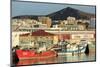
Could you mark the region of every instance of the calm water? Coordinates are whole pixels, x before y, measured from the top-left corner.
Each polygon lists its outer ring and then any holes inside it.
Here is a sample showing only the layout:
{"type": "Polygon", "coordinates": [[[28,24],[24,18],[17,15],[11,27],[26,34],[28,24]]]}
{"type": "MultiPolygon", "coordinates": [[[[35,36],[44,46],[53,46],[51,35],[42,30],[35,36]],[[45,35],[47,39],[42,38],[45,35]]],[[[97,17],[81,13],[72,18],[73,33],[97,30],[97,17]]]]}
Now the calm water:
{"type": "Polygon", "coordinates": [[[84,54],[86,53],[80,54],[75,54],[73,57],[70,53],[70,55],[60,55],[57,57],[56,57],[45,59],[31,60],[24,60],[20,61],[17,63],[15,64],[18,65],[30,65],[34,64],[32,65],[37,64],[49,64],[56,63],[60,63],[67,62],[65,63],[70,62],[74,62],[87,61],[95,61],[96,60],[95,57],[95,45],[89,45],[89,55],[84,54]]]}

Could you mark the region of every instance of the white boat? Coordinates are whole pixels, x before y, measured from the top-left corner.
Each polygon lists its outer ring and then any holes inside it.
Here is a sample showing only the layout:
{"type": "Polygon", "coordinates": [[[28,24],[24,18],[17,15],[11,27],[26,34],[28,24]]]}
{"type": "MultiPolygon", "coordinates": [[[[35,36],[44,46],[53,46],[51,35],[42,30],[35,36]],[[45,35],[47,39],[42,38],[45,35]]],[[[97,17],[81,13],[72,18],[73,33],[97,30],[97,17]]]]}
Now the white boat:
{"type": "Polygon", "coordinates": [[[57,53],[59,54],[70,54],[81,53],[85,53],[85,52],[87,45],[86,43],[84,46],[78,46],[70,48],[62,49],[62,50],[57,53]]]}
{"type": "Polygon", "coordinates": [[[70,54],[81,53],[85,53],[87,45],[89,44],[85,42],[81,42],[80,44],[76,45],[72,45],[68,44],[67,47],[63,48],[61,47],[57,48],[53,48],[54,50],[58,50],[58,54],[70,54]]]}

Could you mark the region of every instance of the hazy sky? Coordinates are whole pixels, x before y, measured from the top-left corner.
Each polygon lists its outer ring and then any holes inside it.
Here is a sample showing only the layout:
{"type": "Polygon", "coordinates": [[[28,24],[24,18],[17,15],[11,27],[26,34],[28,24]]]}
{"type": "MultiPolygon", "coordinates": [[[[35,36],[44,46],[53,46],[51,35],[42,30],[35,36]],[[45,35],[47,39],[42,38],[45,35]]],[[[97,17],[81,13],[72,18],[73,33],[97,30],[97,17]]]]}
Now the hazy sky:
{"type": "Polygon", "coordinates": [[[95,7],[93,6],[84,6],[80,5],[82,6],[78,5],[74,5],[64,4],[51,4],[41,3],[27,2],[23,2],[13,1],[12,4],[12,16],[25,15],[45,15],[49,14],[53,12],[55,12],[67,7],[71,7],[85,12],[91,13],[95,13],[95,7]]]}

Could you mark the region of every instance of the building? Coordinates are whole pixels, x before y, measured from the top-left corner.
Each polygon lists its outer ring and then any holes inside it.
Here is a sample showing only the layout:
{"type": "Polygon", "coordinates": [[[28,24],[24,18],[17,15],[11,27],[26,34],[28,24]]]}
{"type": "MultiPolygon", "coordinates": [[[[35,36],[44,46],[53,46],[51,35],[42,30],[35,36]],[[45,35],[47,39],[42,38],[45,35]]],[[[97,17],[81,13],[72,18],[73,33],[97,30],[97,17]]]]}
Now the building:
{"type": "Polygon", "coordinates": [[[83,20],[79,19],[81,20],[76,20],[75,17],[68,17],[67,20],[60,21],[60,23],[58,27],[61,28],[63,28],[63,30],[68,31],[78,31],[83,30],[81,31],[86,30],[87,30],[90,22],[89,20],[83,20]]]}
{"type": "Polygon", "coordinates": [[[72,25],[66,24],[68,25],[59,25],[59,28],[62,28],[62,32],[63,30],[66,31],[76,31],[85,30],[86,28],[86,26],[84,25],[79,24],[81,25],[72,25]]]}
{"type": "Polygon", "coordinates": [[[42,22],[39,22],[33,19],[12,19],[12,31],[17,31],[21,29],[25,29],[34,28],[47,28],[47,24],[42,24],[42,22]]]}
{"type": "Polygon", "coordinates": [[[69,17],[71,16],[67,17],[67,24],[77,24],[76,18],[74,17],[69,17]]]}
{"type": "Polygon", "coordinates": [[[39,22],[42,22],[42,24],[47,24],[47,27],[50,28],[52,23],[52,20],[48,17],[38,17],[39,22]]]}
{"type": "Polygon", "coordinates": [[[16,47],[14,46],[19,45],[19,34],[18,34],[15,32],[13,32],[12,35],[12,47],[16,47]]]}
{"type": "Polygon", "coordinates": [[[37,31],[30,33],[20,34],[19,37],[19,42],[21,46],[30,46],[34,48],[37,47],[43,47],[44,44],[47,48],[49,48],[58,43],[58,40],[56,35],[46,32],[43,30],[37,30],[37,31]]]}
{"type": "Polygon", "coordinates": [[[60,25],[56,24],[51,27],[55,28],[59,28],[59,26],[60,25]]]}
{"type": "Polygon", "coordinates": [[[96,19],[95,18],[91,18],[89,26],[90,29],[95,29],[96,23],[96,19]]]}
{"type": "Polygon", "coordinates": [[[70,44],[71,43],[78,43],[82,40],[87,40],[85,41],[90,42],[95,41],[95,37],[93,33],[87,34],[83,34],[77,33],[79,34],[71,34],[70,44]]]}

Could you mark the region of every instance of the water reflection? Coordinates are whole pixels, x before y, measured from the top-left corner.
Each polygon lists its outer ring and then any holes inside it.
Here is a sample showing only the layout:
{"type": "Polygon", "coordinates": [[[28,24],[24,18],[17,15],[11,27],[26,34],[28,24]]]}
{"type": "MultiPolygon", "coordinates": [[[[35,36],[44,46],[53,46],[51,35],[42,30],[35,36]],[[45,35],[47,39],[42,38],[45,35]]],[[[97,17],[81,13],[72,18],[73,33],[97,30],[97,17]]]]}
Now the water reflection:
{"type": "Polygon", "coordinates": [[[65,56],[67,55],[61,55],[57,57],[50,58],[46,59],[40,59],[36,60],[38,59],[30,60],[23,60],[19,61],[17,65],[24,65],[37,64],[47,64],[56,63],[69,62],[73,62],[86,61],[91,61],[95,60],[95,56],[91,56],[91,55],[88,56],[84,54],[79,55],[81,56],[77,55],[73,55],[75,56],[69,55],[65,56]]]}

